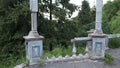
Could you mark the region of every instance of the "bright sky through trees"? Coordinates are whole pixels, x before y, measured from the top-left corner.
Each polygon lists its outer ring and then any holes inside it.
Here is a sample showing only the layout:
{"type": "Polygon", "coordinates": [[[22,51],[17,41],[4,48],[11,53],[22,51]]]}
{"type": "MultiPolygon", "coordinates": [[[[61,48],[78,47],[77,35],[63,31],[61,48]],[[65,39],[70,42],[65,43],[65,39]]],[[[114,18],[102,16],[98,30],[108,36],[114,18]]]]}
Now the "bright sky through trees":
{"type": "MultiPolygon", "coordinates": [[[[70,0],[70,3],[73,3],[77,5],[81,5],[83,0],[70,0]]],[[[87,0],[92,8],[93,5],[95,5],[95,1],[97,0],[87,0]]],[[[104,5],[108,0],[103,0],[104,5]]],[[[111,1],[112,1],[113,0],[111,0],[111,1]]]]}
{"type": "MultiPolygon", "coordinates": [[[[83,0],[70,0],[70,4],[71,3],[75,4],[79,6],[81,5],[83,0]]],[[[95,5],[95,1],[97,0],[87,0],[89,3],[91,8],[92,7],[95,5]]],[[[73,17],[77,16],[78,12],[77,10],[76,12],[74,12],[72,17],[73,17]]],[[[107,1],[110,1],[108,0],[103,0],[103,4],[107,3],[107,1]]],[[[113,1],[113,0],[109,0],[111,1],[113,1]]]]}

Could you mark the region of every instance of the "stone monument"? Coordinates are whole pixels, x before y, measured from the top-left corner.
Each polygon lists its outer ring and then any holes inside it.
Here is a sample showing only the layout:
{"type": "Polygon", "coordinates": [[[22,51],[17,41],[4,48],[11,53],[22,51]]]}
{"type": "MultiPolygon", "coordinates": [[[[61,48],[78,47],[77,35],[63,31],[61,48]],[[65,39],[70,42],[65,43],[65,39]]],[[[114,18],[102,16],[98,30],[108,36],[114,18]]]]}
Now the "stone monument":
{"type": "Polygon", "coordinates": [[[29,62],[29,65],[38,64],[38,63],[40,60],[40,58],[43,52],[43,39],[44,37],[39,35],[37,31],[37,19],[38,5],[38,0],[30,0],[30,4],[31,18],[31,30],[28,35],[29,36],[24,36],[26,48],[26,56],[29,62]]]}
{"type": "Polygon", "coordinates": [[[92,38],[92,54],[91,58],[93,59],[97,59],[104,58],[105,54],[105,49],[106,43],[105,42],[107,35],[103,33],[102,28],[102,10],[103,4],[103,0],[96,0],[96,18],[95,29],[93,33],[88,36],[91,36],[92,38]]]}
{"type": "Polygon", "coordinates": [[[105,48],[107,44],[106,41],[107,35],[103,33],[102,28],[102,14],[103,0],[96,0],[96,17],[95,30],[93,29],[89,31],[88,32],[88,37],[85,37],[75,38],[71,40],[73,42],[78,41],[82,41],[86,40],[87,41],[86,50],[86,51],[91,59],[100,59],[104,58],[105,54],[105,48]]]}

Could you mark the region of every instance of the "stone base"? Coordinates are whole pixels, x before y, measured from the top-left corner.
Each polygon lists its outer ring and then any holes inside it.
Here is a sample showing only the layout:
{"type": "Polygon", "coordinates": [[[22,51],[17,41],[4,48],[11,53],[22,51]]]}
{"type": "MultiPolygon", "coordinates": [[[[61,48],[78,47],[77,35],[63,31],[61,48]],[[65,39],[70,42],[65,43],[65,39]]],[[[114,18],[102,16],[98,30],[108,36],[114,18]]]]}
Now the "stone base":
{"type": "Polygon", "coordinates": [[[29,36],[24,36],[26,48],[26,56],[28,60],[29,64],[30,65],[39,64],[40,60],[41,55],[42,57],[43,49],[43,41],[44,37],[39,35],[37,31],[30,31],[28,35],[29,36]]]}
{"type": "Polygon", "coordinates": [[[91,58],[94,59],[104,59],[105,54],[106,40],[106,36],[108,35],[101,33],[93,33],[89,35],[92,37],[92,54],[91,58]]]}

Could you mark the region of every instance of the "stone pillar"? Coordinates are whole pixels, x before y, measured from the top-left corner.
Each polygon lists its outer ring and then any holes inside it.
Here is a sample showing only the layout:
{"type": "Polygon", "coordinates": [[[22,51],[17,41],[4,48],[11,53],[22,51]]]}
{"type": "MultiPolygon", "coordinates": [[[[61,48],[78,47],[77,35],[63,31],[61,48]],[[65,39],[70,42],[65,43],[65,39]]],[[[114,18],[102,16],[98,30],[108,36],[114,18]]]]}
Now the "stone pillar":
{"type": "Polygon", "coordinates": [[[31,30],[33,31],[37,31],[37,13],[36,12],[32,12],[31,15],[31,28],[32,26],[31,30]]]}
{"type": "Polygon", "coordinates": [[[94,59],[104,59],[105,54],[105,50],[106,42],[105,43],[106,39],[106,36],[108,35],[104,34],[103,35],[102,28],[102,9],[103,5],[101,4],[103,4],[103,0],[96,0],[96,20],[95,29],[94,33],[88,35],[92,38],[92,52],[91,56],[92,54],[91,58],[94,59]]]}
{"type": "Polygon", "coordinates": [[[39,35],[37,31],[37,19],[38,5],[38,0],[30,0],[30,4],[31,16],[31,30],[28,35],[29,36],[24,36],[25,41],[26,45],[25,43],[26,47],[26,56],[29,62],[29,65],[38,64],[40,61],[40,57],[42,56],[43,50],[43,39],[44,37],[39,35]]]}
{"type": "Polygon", "coordinates": [[[95,29],[95,33],[103,33],[102,30],[102,10],[103,4],[103,0],[96,0],[96,20],[95,29]]]}
{"type": "Polygon", "coordinates": [[[29,36],[33,36],[34,37],[39,36],[38,32],[37,31],[37,12],[31,12],[31,31],[29,32],[29,36]]]}

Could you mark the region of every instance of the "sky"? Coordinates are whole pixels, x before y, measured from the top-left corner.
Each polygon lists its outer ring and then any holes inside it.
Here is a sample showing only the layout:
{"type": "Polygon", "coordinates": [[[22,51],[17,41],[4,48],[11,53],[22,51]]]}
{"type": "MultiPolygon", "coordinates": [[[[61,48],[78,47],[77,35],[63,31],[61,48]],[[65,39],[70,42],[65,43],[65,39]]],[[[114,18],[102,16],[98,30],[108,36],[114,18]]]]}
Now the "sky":
{"type": "MultiPolygon", "coordinates": [[[[75,5],[81,6],[83,0],[70,0],[70,3],[77,4],[75,5]]],[[[96,0],[87,0],[89,3],[90,7],[94,6],[96,2],[96,0]]],[[[74,17],[78,15],[78,11],[77,11],[73,13],[72,17],[74,17]]],[[[103,0],[103,4],[107,3],[108,0],[103,0]]],[[[112,1],[114,0],[110,0],[112,1]]]]}
{"type": "MultiPolygon", "coordinates": [[[[75,4],[79,6],[81,5],[83,0],[70,0],[70,4],[71,3],[75,4]]],[[[97,0],[87,0],[89,3],[91,8],[93,5],[95,5],[95,1],[97,0]]],[[[104,5],[108,0],[103,0],[104,5]]]]}

